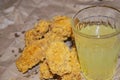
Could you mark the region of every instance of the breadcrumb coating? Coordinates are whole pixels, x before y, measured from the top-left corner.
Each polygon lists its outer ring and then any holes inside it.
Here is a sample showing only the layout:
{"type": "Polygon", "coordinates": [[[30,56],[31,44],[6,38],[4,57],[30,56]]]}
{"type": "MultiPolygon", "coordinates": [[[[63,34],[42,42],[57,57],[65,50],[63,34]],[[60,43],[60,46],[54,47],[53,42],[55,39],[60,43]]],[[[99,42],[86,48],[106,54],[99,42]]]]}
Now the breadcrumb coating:
{"type": "Polygon", "coordinates": [[[28,46],[25,47],[21,55],[20,56],[16,61],[16,65],[19,71],[23,73],[27,72],[28,70],[37,64],[41,61],[43,61],[44,57],[45,59],[44,54],[44,49],[42,45],[42,44],[44,41],[45,40],[41,41],[38,41],[33,43],[28,46]],[[41,48],[40,46],[41,44],[41,48]]]}
{"type": "MultiPolygon", "coordinates": [[[[59,76],[58,80],[77,80],[81,80],[80,70],[80,66],[79,62],[77,58],[77,54],[75,45],[72,45],[70,49],[66,44],[65,41],[71,38],[71,40],[74,44],[74,36],[72,32],[71,24],[71,18],[64,16],[56,16],[50,21],[42,20],[35,24],[34,28],[30,29],[31,30],[26,31],[25,36],[25,47],[23,51],[19,57],[16,61],[16,66],[20,72],[24,73],[28,71],[30,69],[37,64],[41,65],[40,66],[39,70],[40,76],[40,80],[47,80],[51,79],[53,80],[57,80],[57,79],[58,78],[54,79],[55,75],[59,76]],[[40,62],[41,61],[43,62],[40,62]]],[[[80,21],[76,19],[76,23],[78,23],[80,21]]]]}
{"type": "Polygon", "coordinates": [[[61,76],[67,73],[70,73],[71,71],[71,67],[69,63],[70,57],[69,55],[70,53],[69,49],[65,43],[60,41],[55,41],[57,42],[52,42],[48,49],[47,50],[45,54],[46,56],[46,60],[49,66],[51,71],[53,74],[57,74],[61,76]]]}
{"type": "Polygon", "coordinates": [[[53,74],[51,73],[48,65],[46,61],[44,61],[44,62],[40,64],[40,70],[39,68],[40,72],[40,79],[46,79],[53,78],[53,74]]]}
{"type": "Polygon", "coordinates": [[[61,35],[63,37],[67,38],[71,36],[72,34],[71,22],[71,18],[64,16],[56,16],[58,17],[54,17],[53,20],[52,25],[51,23],[52,29],[51,31],[57,34],[57,35],[61,35]]]}
{"type": "Polygon", "coordinates": [[[77,53],[75,48],[73,47],[70,54],[71,54],[70,57],[71,55],[70,60],[70,64],[72,68],[72,69],[71,73],[63,75],[62,78],[62,80],[81,80],[80,69],[80,65],[77,58],[77,53]]]}
{"type": "Polygon", "coordinates": [[[40,21],[37,23],[36,23],[34,28],[29,30],[25,33],[25,40],[26,46],[30,44],[35,41],[39,40],[43,38],[45,33],[50,30],[49,29],[50,22],[43,20],[42,20],[40,21]]]}

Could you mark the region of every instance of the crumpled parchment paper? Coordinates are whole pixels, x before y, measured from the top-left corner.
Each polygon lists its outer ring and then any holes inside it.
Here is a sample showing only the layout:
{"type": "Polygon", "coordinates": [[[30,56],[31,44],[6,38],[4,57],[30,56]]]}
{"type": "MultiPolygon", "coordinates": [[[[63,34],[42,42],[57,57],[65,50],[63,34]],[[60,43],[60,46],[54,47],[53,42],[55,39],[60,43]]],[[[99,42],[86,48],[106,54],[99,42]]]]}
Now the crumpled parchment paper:
{"type": "MultiPolygon", "coordinates": [[[[23,49],[25,45],[24,44],[24,35],[25,31],[33,27],[34,23],[41,19],[50,19],[54,16],[59,15],[64,15],[72,17],[75,13],[76,12],[81,9],[88,6],[93,5],[101,4],[110,5],[119,9],[120,9],[120,1],[118,0],[79,0],[18,0],[8,8],[1,10],[0,11],[0,80],[39,80],[39,65],[28,71],[28,73],[24,74],[20,73],[17,69],[15,65],[15,61],[19,56],[23,49]]],[[[120,80],[120,66],[119,64],[120,60],[120,56],[119,58],[118,65],[116,74],[115,75],[115,79],[113,80],[120,80]]]]}

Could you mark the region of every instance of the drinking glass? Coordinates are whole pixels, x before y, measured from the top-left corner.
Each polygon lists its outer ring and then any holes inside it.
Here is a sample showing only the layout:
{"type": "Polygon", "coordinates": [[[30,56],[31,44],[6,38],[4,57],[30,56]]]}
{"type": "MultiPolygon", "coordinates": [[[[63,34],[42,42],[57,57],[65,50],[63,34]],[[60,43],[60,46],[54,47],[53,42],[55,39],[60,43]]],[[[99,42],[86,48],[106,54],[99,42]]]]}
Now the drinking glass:
{"type": "Polygon", "coordinates": [[[83,75],[86,80],[112,80],[113,76],[114,75],[118,59],[118,57],[120,49],[120,11],[117,9],[110,6],[100,5],[96,6],[92,6],[82,9],[75,14],[72,20],[72,25],[73,33],[75,37],[75,41],[77,49],[79,61],[81,66],[81,70],[83,75]]]}

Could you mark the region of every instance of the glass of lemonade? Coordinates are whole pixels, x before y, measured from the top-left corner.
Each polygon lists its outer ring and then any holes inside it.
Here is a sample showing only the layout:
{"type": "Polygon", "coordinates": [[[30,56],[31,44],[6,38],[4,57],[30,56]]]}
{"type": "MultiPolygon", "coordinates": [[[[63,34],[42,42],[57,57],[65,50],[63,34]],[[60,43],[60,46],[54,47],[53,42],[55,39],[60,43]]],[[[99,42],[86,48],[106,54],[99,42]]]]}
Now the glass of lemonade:
{"type": "Polygon", "coordinates": [[[120,50],[120,11],[115,8],[109,6],[105,6],[99,5],[101,6],[92,6],[82,9],[75,14],[72,20],[73,27],[72,25],[72,27],[75,38],[75,41],[78,53],[78,56],[81,67],[82,74],[83,74],[86,80],[112,80],[113,76],[115,72],[117,61],[120,50]]]}

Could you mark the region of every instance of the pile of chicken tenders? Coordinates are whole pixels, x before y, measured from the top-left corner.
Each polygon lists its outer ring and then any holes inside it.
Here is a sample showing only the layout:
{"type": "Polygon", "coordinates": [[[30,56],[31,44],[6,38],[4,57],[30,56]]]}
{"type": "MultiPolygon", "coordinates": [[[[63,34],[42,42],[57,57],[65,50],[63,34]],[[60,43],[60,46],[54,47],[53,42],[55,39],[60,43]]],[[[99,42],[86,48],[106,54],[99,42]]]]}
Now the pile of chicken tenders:
{"type": "Polygon", "coordinates": [[[37,23],[35,25],[33,28],[25,32],[25,46],[23,51],[19,57],[16,61],[16,65],[19,71],[23,73],[25,73],[30,69],[31,69],[37,64],[39,64],[40,65],[39,70],[40,80],[45,80],[54,79],[54,77],[55,75],[60,76],[55,80],[81,80],[80,69],[80,65],[78,60],[77,55],[76,49],[74,41],[74,36],[72,32],[71,23],[71,18],[64,16],[56,16],[52,20],[46,21],[48,20],[41,20],[37,23]],[[71,45],[65,44],[70,41],[71,43],[71,45]]]}

